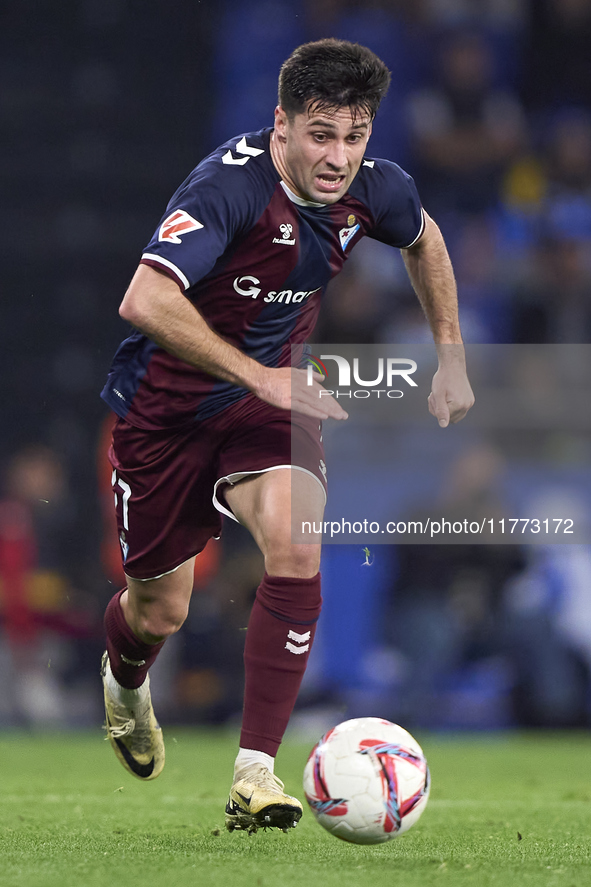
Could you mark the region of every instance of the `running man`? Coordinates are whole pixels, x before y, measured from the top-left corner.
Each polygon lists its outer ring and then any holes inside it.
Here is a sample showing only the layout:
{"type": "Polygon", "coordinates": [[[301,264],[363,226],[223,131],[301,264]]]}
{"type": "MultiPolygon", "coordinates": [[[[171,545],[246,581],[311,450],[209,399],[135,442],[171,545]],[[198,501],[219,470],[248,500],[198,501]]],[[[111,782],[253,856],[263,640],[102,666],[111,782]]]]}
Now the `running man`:
{"type": "Polygon", "coordinates": [[[320,375],[308,387],[306,370],[291,368],[291,346],[304,344],[315,325],[323,293],[362,236],[369,236],[402,250],[407,269],[439,349],[439,367],[433,379],[428,408],[442,426],[461,420],[474,401],[465,370],[453,270],[439,229],[422,208],[412,179],[393,162],[365,157],[373,120],[391,79],[386,66],[369,50],[356,44],[330,39],[299,46],[281,68],[274,127],[233,138],[203,160],[174,194],[122,301],[120,313],[136,330],[118,349],[102,396],[118,416],[110,452],[118,525],[128,586],[109,602],[105,617],[107,647],[102,666],[108,737],[123,767],[142,780],[154,779],[164,767],[164,742],[151,705],[148,672],[166,639],[180,628],[188,613],[195,559],[210,537],[220,535],[222,513],[246,526],[264,555],[265,573],[256,594],[246,636],[244,716],[226,815],[228,829],[293,828],[303,814],[300,801],[286,794],[272,767],[304,674],[321,607],[319,538],[305,545],[291,542],[292,498],[310,520],[322,521],[326,490],[321,421],[348,417],[336,400],[320,395],[320,375]],[[297,463],[292,463],[291,433],[296,437],[297,463]]]}

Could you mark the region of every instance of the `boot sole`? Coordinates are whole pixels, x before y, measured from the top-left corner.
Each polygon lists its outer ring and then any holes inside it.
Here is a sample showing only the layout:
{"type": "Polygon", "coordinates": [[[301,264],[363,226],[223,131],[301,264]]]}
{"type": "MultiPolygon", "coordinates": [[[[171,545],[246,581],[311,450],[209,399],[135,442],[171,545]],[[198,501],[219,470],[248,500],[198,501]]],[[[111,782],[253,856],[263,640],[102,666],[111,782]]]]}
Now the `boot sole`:
{"type": "Polygon", "coordinates": [[[228,831],[243,830],[253,835],[260,828],[277,828],[286,833],[291,828],[295,828],[302,816],[302,809],[285,805],[271,805],[254,814],[245,813],[231,814],[226,813],[226,827],[228,831]]]}

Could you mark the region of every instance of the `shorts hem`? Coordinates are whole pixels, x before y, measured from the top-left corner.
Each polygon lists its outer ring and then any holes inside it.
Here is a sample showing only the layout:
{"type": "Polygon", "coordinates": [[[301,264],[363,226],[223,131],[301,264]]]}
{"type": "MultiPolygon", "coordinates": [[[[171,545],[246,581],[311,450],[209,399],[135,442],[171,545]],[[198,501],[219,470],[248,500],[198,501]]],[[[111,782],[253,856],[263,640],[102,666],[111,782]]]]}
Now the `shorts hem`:
{"type": "MultiPolygon", "coordinates": [[[[162,578],[175,572],[192,558],[200,554],[203,549],[200,551],[190,555],[177,565],[156,575],[145,577],[137,577],[133,576],[129,573],[125,572],[125,565],[122,566],[127,577],[139,582],[147,582],[162,578]]],[[[218,536],[213,538],[219,538],[218,536]]]]}
{"type": "Polygon", "coordinates": [[[259,469],[233,472],[225,476],[218,479],[215,483],[212,498],[212,502],[215,508],[221,513],[235,521],[239,522],[233,513],[220,502],[217,496],[218,487],[222,484],[226,483],[233,485],[247,477],[266,473],[280,469],[289,469],[302,471],[314,478],[321,487],[324,495],[324,504],[326,505],[327,498],[326,489],[324,485],[317,475],[308,469],[301,466],[289,464],[282,464],[259,469]]]}

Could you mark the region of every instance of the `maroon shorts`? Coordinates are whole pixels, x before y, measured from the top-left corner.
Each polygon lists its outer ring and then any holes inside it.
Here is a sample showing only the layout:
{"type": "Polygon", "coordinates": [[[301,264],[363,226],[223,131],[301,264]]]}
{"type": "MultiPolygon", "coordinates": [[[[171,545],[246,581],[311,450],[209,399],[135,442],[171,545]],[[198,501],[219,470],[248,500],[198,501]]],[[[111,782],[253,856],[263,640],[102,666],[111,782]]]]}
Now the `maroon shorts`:
{"type": "Polygon", "coordinates": [[[119,418],[115,424],[109,457],[113,468],[112,482],[125,572],[135,579],[155,578],[173,570],[202,550],[210,537],[221,535],[221,513],[234,517],[218,494],[224,484],[236,482],[249,475],[290,466],[312,473],[326,490],[324,457],[320,421],[270,406],[251,394],[214,416],[186,429],[148,431],[138,428],[119,418]]]}

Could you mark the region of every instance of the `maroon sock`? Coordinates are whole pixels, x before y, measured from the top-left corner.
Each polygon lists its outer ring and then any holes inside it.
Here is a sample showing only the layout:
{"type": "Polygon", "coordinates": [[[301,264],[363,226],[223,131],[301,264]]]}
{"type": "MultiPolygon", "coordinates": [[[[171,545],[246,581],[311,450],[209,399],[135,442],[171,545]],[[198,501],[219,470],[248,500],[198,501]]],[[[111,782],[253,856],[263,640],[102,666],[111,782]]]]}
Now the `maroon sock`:
{"type": "Polygon", "coordinates": [[[117,682],[123,687],[129,689],[137,689],[145,680],[148,670],[155,660],[164,643],[148,644],[137,638],[127,623],[120,602],[124,589],[116,594],[110,601],[107,607],[104,620],[107,638],[107,648],[112,672],[117,682]]]}
{"type": "Polygon", "coordinates": [[[265,575],[258,589],[249,622],[244,652],[245,680],[244,714],[240,742],[240,747],[260,750],[272,756],[276,755],[293,708],[306,667],[321,607],[320,573],[310,579],[285,578],[265,575]]]}

